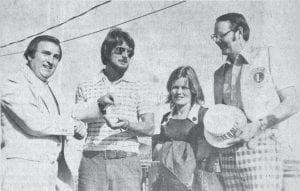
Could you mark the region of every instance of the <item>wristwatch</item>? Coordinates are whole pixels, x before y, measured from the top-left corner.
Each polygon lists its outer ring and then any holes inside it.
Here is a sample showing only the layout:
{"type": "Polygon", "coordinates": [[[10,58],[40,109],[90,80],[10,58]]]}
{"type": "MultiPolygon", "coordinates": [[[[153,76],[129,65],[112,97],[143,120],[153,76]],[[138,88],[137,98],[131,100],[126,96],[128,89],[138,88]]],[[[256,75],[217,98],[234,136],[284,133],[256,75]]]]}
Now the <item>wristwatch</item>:
{"type": "Polygon", "coordinates": [[[263,119],[261,118],[258,120],[260,123],[259,129],[263,131],[267,128],[267,122],[263,119]]]}
{"type": "Polygon", "coordinates": [[[127,120],[125,120],[126,122],[126,126],[125,124],[122,128],[124,131],[128,131],[130,124],[131,123],[127,120]]]}
{"type": "Polygon", "coordinates": [[[103,103],[100,98],[96,100],[98,101],[97,102],[100,112],[104,115],[106,115],[106,107],[107,106],[103,105],[103,103]]]}

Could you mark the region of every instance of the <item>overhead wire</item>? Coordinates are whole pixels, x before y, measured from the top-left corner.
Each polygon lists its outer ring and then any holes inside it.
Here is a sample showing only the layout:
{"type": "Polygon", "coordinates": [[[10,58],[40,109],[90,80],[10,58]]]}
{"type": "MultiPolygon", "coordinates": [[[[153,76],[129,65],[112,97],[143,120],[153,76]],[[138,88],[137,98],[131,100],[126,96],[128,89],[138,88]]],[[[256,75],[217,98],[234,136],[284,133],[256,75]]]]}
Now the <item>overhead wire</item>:
{"type": "Polygon", "coordinates": [[[176,3],[160,9],[150,12],[145,14],[128,20],[117,24],[106,27],[90,33],[86,33],[86,34],[75,37],[65,40],[61,41],[64,42],[66,42],[74,40],[81,38],[97,33],[101,32],[105,30],[107,30],[111,28],[119,26],[133,21],[136,20],[140,19],[147,16],[160,12],[164,10],[178,5],[187,1],[181,1],[177,3],[176,3]]]}
{"type": "Polygon", "coordinates": [[[95,9],[106,4],[111,2],[111,0],[107,0],[109,1],[106,1],[91,8],[86,11],[83,12],[77,15],[70,18],[63,22],[50,27],[42,31],[31,35],[24,38],[23,39],[11,42],[4,45],[1,45],[0,48],[1,49],[9,46],[15,44],[22,42],[28,39],[42,34],[48,31],[63,25],[77,18],[82,16],[95,9]]]}
{"type": "MultiPolygon", "coordinates": [[[[61,43],[65,43],[71,41],[95,34],[109,29],[112,28],[137,20],[147,16],[152,15],[170,8],[186,2],[186,0],[184,0],[170,5],[156,10],[150,12],[133,18],[120,23],[103,28],[93,32],[88,33],[81,35],[68,39],[61,41],[61,43]]],[[[3,57],[18,54],[23,53],[23,51],[19,51],[17,52],[16,52],[5,54],[0,55],[0,57],[3,57]]]]}
{"type": "Polygon", "coordinates": [[[17,52],[9,53],[1,55],[0,56],[1,57],[9,56],[19,54],[24,53],[24,51],[19,51],[17,52]]]}

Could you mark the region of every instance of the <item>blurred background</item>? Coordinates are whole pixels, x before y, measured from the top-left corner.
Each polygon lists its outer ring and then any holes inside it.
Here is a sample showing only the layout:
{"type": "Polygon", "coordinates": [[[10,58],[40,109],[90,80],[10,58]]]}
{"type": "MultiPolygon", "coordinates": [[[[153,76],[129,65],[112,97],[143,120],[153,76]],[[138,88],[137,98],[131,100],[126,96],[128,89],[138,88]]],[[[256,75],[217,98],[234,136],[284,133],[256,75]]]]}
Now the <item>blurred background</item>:
{"type": "MultiPolygon", "coordinates": [[[[156,133],[159,133],[159,124],[162,114],[169,109],[164,100],[167,93],[165,86],[171,71],[182,65],[190,65],[197,71],[205,96],[207,108],[213,104],[213,72],[221,65],[224,60],[219,49],[209,37],[213,32],[215,19],[220,15],[230,12],[239,12],[245,16],[250,26],[250,42],[258,46],[273,46],[281,48],[286,59],[285,64],[295,78],[298,92],[300,92],[299,76],[300,72],[298,63],[300,59],[299,19],[300,3],[296,1],[230,1],[225,0],[221,1],[188,1],[174,5],[180,1],[110,1],[89,11],[85,14],[44,33],[58,37],[62,42],[63,56],[55,75],[51,79],[56,89],[61,91],[61,96],[65,97],[65,103],[61,104],[66,111],[70,110],[74,100],[75,90],[78,83],[96,75],[103,66],[100,57],[100,46],[106,35],[109,27],[123,23],[120,27],[131,34],[136,44],[135,55],[130,66],[129,72],[142,80],[150,82],[150,87],[153,91],[151,95],[156,104],[156,133]]],[[[92,8],[104,2],[99,0],[4,0],[0,4],[0,46],[20,40],[63,22],[92,8]]],[[[0,85],[9,73],[13,73],[21,67],[26,61],[20,52],[24,51],[32,38],[0,48],[0,85]]],[[[285,158],[291,160],[300,159],[300,113],[285,122],[287,127],[281,130],[285,158]]],[[[76,175],[81,153],[81,142],[71,140],[69,150],[70,156],[73,160],[72,169],[76,175]]],[[[144,144],[149,144],[149,140],[145,139],[144,144]]]]}

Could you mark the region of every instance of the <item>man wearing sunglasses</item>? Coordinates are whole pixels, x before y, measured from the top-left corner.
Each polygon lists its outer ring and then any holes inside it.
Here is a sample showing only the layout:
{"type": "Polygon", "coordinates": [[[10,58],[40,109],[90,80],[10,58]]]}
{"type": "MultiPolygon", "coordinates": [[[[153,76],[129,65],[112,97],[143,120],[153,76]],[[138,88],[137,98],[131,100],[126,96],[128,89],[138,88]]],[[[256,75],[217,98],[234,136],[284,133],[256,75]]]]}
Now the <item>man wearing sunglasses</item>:
{"type": "Polygon", "coordinates": [[[228,13],[217,18],[215,24],[214,33],[211,37],[219,47],[223,55],[227,56],[226,63],[216,70],[214,77],[214,87],[215,103],[235,106],[242,110],[246,116],[248,121],[247,125],[235,134],[235,138],[231,142],[231,147],[220,149],[221,174],[224,180],[226,191],[242,191],[246,190],[265,191],[267,190],[278,191],[282,190],[283,168],[282,170],[283,161],[280,154],[280,147],[276,134],[281,122],[294,114],[298,111],[298,103],[296,98],[295,81],[291,77],[293,72],[287,72],[286,60],[281,51],[277,51],[268,47],[250,47],[248,42],[250,34],[250,30],[245,18],[242,14],[236,13],[228,13]]]}
{"type": "Polygon", "coordinates": [[[101,47],[101,58],[105,68],[99,73],[95,79],[81,83],[77,88],[76,97],[76,108],[73,113],[74,117],[87,123],[88,127],[88,133],[79,170],[79,183],[78,190],[83,191],[92,191],[109,190],[116,191],[120,190],[125,191],[138,191],[141,187],[141,170],[140,161],[138,156],[139,150],[139,145],[137,140],[137,136],[152,136],[154,129],[154,115],[152,109],[152,105],[148,95],[147,86],[135,79],[133,75],[129,75],[127,71],[134,53],[135,43],[128,33],[118,28],[114,28],[108,33],[101,47]]]}

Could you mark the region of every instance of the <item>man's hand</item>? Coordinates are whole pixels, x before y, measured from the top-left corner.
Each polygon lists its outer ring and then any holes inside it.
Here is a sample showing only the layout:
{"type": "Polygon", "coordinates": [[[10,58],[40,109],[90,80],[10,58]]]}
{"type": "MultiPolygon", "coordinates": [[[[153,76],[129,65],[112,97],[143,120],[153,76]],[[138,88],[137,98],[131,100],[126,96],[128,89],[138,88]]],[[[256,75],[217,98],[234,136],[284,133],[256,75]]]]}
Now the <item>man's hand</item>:
{"type": "Polygon", "coordinates": [[[79,140],[85,137],[87,133],[87,129],[85,123],[81,122],[82,121],[77,121],[75,125],[74,126],[74,137],[79,140]]]}
{"type": "Polygon", "coordinates": [[[228,143],[229,144],[234,144],[242,142],[243,143],[247,143],[249,148],[250,145],[249,144],[254,137],[259,133],[261,124],[259,121],[254,121],[256,122],[249,123],[245,126],[236,132],[235,137],[233,140],[228,143]]]}
{"type": "Polygon", "coordinates": [[[114,119],[110,118],[106,117],[108,116],[104,116],[104,118],[107,124],[110,128],[114,130],[119,129],[128,130],[129,125],[129,121],[125,119],[115,118],[114,119]]]}
{"type": "Polygon", "coordinates": [[[101,114],[106,114],[105,111],[107,107],[114,104],[114,97],[110,94],[109,93],[105,95],[99,98],[98,98],[97,102],[101,112],[103,113],[101,114]]]}

